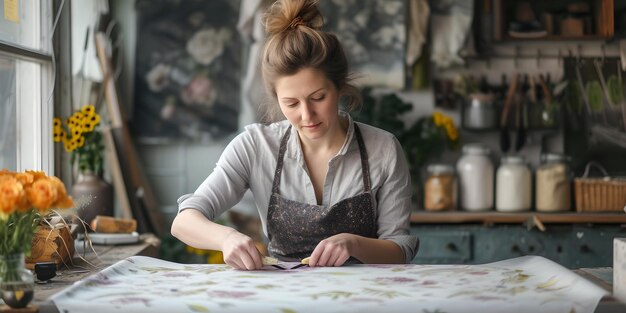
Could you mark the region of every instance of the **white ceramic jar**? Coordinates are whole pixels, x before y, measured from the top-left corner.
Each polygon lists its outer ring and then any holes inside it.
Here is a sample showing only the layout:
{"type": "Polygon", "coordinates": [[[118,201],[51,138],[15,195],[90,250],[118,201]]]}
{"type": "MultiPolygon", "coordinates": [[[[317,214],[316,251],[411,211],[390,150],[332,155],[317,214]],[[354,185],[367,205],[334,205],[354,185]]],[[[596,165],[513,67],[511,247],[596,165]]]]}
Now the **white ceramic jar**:
{"type": "Polygon", "coordinates": [[[492,209],[494,200],[494,166],[489,156],[490,152],[489,148],[479,144],[468,144],[463,147],[463,154],[457,163],[457,171],[459,180],[460,194],[460,200],[459,205],[463,210],[472,211],[483,211],[492,209]]]}
{"type": "Polygon", "coordinates": [[[526,164],[524,158],[520,156],[508,156],[502,158],[502,162],[497,171],[496,176],[496,210],[503,212],[513,212],[526,211],[531,209],[532,201],[531,186],[532,188],[531,172],[529,168],[526,164]]]}

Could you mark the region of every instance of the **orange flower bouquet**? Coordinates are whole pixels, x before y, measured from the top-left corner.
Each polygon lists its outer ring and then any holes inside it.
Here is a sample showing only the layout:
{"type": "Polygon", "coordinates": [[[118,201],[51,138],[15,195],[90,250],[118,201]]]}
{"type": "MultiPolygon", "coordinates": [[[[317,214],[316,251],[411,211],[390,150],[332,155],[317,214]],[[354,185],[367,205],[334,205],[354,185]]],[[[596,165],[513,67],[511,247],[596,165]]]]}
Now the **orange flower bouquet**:
{"type": "Polygon", "coordinates": [[[55,176],[48,176],[43,172],[34,171],[18,172],[13,172],[6,170],[0,170],[0,283],[1,297],[8,306],[15,308],[21,308],[26,306],[33,296],[33,281],[32,274],[24,268],[24,256],[30,256],[33,238],[37,228],[46,216],[57,208],[70,208],[74,206],[72,198],[68,196],[63,182],[55,176]]]}
{"type": "Polygon", "coordinates": [[[32,171],[20,172],[11,172],[5,169],[0,171],[0,283],[1,297],[8,306],[15,308],[24,308],[33,297],[33,278],[31,273],[24,269],[24,256],[31,254],[31,246],[35,232],[45,217],[56,209],[69,208],[74,207],[74,201],[68,196],[62,181],[54,176],[48,176],[43,172],[32,171]]]}
{"type": "Polygon", "coordinates": [[[29,256],[33,234],[44,217],[57,208],[70,208],[74,206],[73,200],[67,193],[63,182],[55,176],[48,176],[43,172],[34,171],[18,172],[12,172],[5,170],[0,170],[0,255],[23,253],[29,256]]]}

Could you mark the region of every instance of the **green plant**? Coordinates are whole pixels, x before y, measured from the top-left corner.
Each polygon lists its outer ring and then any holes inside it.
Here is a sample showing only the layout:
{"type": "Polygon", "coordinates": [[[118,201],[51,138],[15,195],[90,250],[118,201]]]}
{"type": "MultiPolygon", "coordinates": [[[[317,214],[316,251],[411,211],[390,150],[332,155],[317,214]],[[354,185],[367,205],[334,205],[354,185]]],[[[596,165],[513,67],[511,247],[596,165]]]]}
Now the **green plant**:
{"type": "Polygon", "coordinates": [[[434,112],[433,114],[419,118],[414,124],[405,131],[400,139],[408,159],[413,174],[417,176],[422,167],[430,160],[434,158],[440,157],[445,149],[454,149],[458,148],[459,133],[452,120],[448,117],[438,112],[434,112]]]}
{"type": "Polygon", "coordinates": [[[407,158],[414,182],[418,182],[421,168],[432,158],[439,157],[446,148],[456,149],[458,145],[459,133],[451,118],[438,112],[418,118],[410,127],[405,128],[404,123],[399,117],[412,109],[412,105],[405,102],[393,93],[382,95],[378,97],[374,96],[371,88],[364,88],[362,92],[363,100],[363,106],[361,110],[352,114],[353,118],[358,121],[386,130],[395,135],[401,144],[407,158]]]}
{"type": "Polygon", "coordinates": [[[397,117],[412,110],[412,105],[404,102],[395,93],[387,94],[377,97],[372,94],[372,88],[367,87],[362,90],[363,104],[361,110],[352,114],[352,117],[356,120],[388,131],[393,134],[399,139],[405,131],[404,122],[397,117]]]}

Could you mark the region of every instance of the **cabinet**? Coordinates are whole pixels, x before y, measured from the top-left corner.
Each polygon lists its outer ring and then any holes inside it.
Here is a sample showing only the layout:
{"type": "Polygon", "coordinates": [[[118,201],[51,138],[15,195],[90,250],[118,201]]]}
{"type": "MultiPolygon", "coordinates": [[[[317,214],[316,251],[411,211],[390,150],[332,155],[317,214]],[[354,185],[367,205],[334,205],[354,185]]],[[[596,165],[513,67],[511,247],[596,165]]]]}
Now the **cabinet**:
{"type": "Polygon", "coordinates": [[[536,40],[582,40],[605,39],[613,37],[615,32],[615,0],[557,0],[553,1],[535,0],[494,0],[493,5],[494,41],[531,39],[536,40]]]}
{"type": "Polygon", "coordinates": [[[493,213],[471,213],[467,212],[451,213],[431,213],[425,212],[413,214],[411,232],[420,238],[420,248],[412,263],[425,264],[482,264],[525,255],[540,255],[569,268],[594,267],[603,267],[612,266],[613,254],[612,250],[613,238],[626,236],[626,229],[620,223],[626,223],[626,215],[609,213],[605,214],[563,213],[517,213],[513,214],[493,213]]]}

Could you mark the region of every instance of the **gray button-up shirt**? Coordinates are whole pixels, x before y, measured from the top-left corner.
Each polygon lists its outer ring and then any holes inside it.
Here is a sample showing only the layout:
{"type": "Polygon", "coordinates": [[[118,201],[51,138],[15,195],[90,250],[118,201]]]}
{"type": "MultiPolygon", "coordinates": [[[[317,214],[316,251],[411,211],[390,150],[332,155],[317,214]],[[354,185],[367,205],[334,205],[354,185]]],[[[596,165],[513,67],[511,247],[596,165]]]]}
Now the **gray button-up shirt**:
{"type": "MultiPolygon", "coordinates": [[[[179,212],[186,209],[195,209],[203,213],[208,219],[213,220],[224,212],[238,203],[248,188],[252,192],[262,223],[265,234],[267,235],[267,212],[281,139],[290,124],[286,120],[267,125],[253,124],[246,127],[244,132],[235,137],[225,149],[212,172],[193,194],[184,195],[178,199],[179,212]]],[[[412,188],[409,170],[401,145],[393,135],[383,130],[357,122],[359,126],[367,149],[371,183],[377,215],[378,238],[393,241],[401,247],[405,254],[407,264],[413,259],[417,251],[418,238],[409,234],[409,219],[412,208],[412,188]]],[[[323,206],[330,206],[344,199],[364,192],[360,157],[357,140],[354,134],[354,123],[348,114],[341,113],[350,120],[345,143],[337,154],[330,160],[323,188],[323,206]]],[[[285,155],[280,188],[281,195],[288,199],[313,205],[317,204],[314,189],[305,163],[296,129],[292,128],[285,155]]]]}

